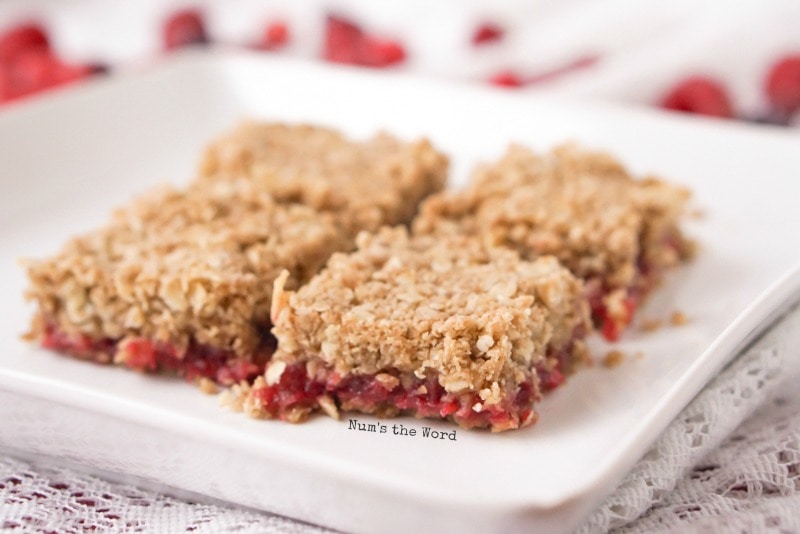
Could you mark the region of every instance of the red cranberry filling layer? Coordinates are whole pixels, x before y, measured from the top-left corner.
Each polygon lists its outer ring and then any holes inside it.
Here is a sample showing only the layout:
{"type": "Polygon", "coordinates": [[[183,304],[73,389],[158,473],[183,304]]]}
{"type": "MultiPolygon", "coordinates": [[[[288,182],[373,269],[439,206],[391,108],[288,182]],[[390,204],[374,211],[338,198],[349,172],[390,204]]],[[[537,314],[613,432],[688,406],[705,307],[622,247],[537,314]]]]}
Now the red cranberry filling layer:
{"type": "MultiPolygon", "coordinates": [[[[613,291],[599,280],[587,282],[587,298],[591,312],[592,322],[599,330],[605,339],[611,342],[618,341],[623,332],[632,322],[636,310],[643,300],[656,285],[662,273],[662,269],[648,260],[641,254],[637,261],[637,273],[632,284],[626,290],[626,295],[623,301],[624,312],[612,314],[606,305],[604,298],[613,291]]],[[[662,246],[666,249],[673,251],[678,257],[686,257],[686,250],[678,236],[670,234],[665,236],[662,241],[662,246]]]]}
{"type": "Polygon", "coordinates": [[[622,314],[612,315],[609,311],[603,300],[607,293],[601,290],[593,293],[589,296],[589,301],[592,320],[593,324],[598,328],[604,338],[608,341],[613,342],[618,341],[624,331],[631,323],[640,299],[635,293],[632,288],[627,291],[628,295],[623,302],[625,312],[622,314]]]}
{"type": "MultiPolygon", "coordinates": [[[[250,381],[263,372],[266,363],[276,348],[275,338],[268,334],[263,337],[262,346],[252,360],[241,357],[232,352],[193,342],[189,346],[183,355],[171,344],[140,338],[127,342],[125,359],[122,363],[132,369],[145,372],[161,372],[175,374],[191,381],[202,378],[207,378],[223,385],[230,385],[244,380],[250,381]]],[[[79,358],[105,363],[112,362],[119,349],[119,340],[108,338],[93,339],[83,334],[67,334],[53,325],[47,325],[41,343],[44,348],[73,355],[79,358]]]]}
{"type": "Polygon", "coordinates": [[[563,384],[566,380],[566,376],[572,372],[577,363],[573,355],[574,341],[580,339],[584,336],[583,327],[573,332],[573,337],[571,342],[559,350],[553,351],[548,355],[548,362],[555,362],[552,366],[541,363],[536,366],[536,371],[539,378],[539,384],[540,390],[544,393],[551,391],[563,384]]]}
{"type": "Polygon", "coordinates": [[[343,378],[333,371],[323,377],[313,378],[308,375],[304,361],[286,367],[277,383],[254,390],[254,395],[265,412],[276,418],[287,419],[286,415],[298,409],[312,410],[320,406],[320,397],[326,396],[334,398],[343,410],[371,413],[408,414],[426,418],[449,418],[465,428],[490,427],[494,430],[503,430],[517,428],[531,424],[537,419],[531,405],[539,398],[531,380],[522,383],[515,394],[496,405],[484,405],[476,393],[447,393],[434,376],[421,379],[412,374],[403,375],[396,371],[375,375],[351,375],[343,378]]]}

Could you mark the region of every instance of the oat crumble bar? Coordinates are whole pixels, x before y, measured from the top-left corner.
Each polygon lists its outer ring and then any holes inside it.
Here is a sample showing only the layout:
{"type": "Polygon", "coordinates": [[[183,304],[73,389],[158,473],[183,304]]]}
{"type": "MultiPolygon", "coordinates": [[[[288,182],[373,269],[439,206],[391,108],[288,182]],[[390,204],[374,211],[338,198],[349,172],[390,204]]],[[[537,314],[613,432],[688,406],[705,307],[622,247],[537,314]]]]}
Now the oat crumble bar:
{"type": "Polygon", "coordinates": [[[174,372],[194,381],[205,377],[226,385],[259,375],[274,348],[274,339],[268,334],[273,281],[282,270],[290,273],[286,283],[293,288],[314,274],[334,251],[348,249],[350,241],[329,218],[305,206],[278,204],[265,192],[247,183],[218,183],[183,191],[165,187],[144,196],[114,213],[106,227],[69,241],[59,253],[47,259],[26,262],[30,282],[27,297],[39,306],[29,336],[46,347],[101,363],[119,363],[138,370],[174,372]]]}
{"type": "Polygon", "coordinates": [[[467,188],[457,192],[448,191],[435,195],[425,202],[414,224],[415,233],[441,235],[456,233],[478,236],[488,245],[512,247],[528,260],[551,254],[585,282],[594,322],[608,340],[616,340],[631,320],[637,304],[659,281],[664,271],[689,257],[692,251],[691,243],[684,238],[677,224],[690,192],[654,178],[634,179],[619,162],[607,154],[585,151],[573,145],[562,146],[547,154],[537,154],[522,146],[512,145],[498,162],[478,168],[467,188]]]}
{"type": "Polygon", "coordinates": [[[142,198],[117,213],[105,228],[72,241],[56,257],[27,263],[30,286],[27,296],[39,305],[28,338],[40,341],[45,347],[97,362],[114,362],[145,371],[171,371],[197,381],[204,377],[226,385],[260,375],[275,346],[269,316],[273,281],[284,268],[290,272],[287,288],[295,287],[317,272],[333,251],[352,250],[357,231],[377,229],[381,224],[409,223],[423,197],[442,188],[446,178],[448,160],[425,141],[405,144],[385,134],[365,143],[351,142],[333,130],[304,125],[248,123],[207,148],[200,173],[187,190],[167,190],[142,198]]]}
{"type": "Polygon", "coordinates": [[[319,211],[332,213],[348,234],[354,237],[362,230],[375,231],[381,226],[409,223],[416,212],[420,201],[443,188],[447,177],[448,159],[424,139],[411,143],[405,143],[383,132],[364,142],[356,142],[331,129],[314,126],[247,121],[213,142],[206,150],[202,158],[198,181],[203,182],[224,180],[248,180],[266,189],[278,200],[305,204],[319,211]]]}
{"type": "Polygon", "coordinates": [[[589,327],[587,306],[582,297],[582,284],[552,257],[543,257],[533,262],[523,261],[514,251],[483,246],[478,240],[457,236],[409,236],[404,228],[385,228],[376,234],[360,234],[357,252],[335,254],[321,272],[297,291],[288,290],[286,274],[277,279],[271,316],[279,346],[265,372],[251,387],[239,388],[238,406],[255,417],[273,417],[297,423],[319,408],[335,418],[339,411],[357,411],[389,416],[400,414],[450,419],[464,427],[487,427],[499,431],[530,425],[538,419],[534,407],[542,389],[551,387],[565,366],[578,366],[587,352],[581,339],[589,327]]]}

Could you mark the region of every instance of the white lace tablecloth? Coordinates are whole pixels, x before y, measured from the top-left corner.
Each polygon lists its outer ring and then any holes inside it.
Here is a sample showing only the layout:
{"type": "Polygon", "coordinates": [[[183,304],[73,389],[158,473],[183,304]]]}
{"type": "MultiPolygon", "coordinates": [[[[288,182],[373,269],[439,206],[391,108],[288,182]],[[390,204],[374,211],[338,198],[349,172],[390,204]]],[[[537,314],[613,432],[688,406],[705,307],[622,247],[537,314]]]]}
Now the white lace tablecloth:
{"type": "MultiPolygon", "coordinates": [[[[612,529],[628,532],[676,531],[685,532],[800,532],[800,317],[800,307],[790,313],[718,375],[677,418],[607,500],[580,528],[581,533],[603,532],[612,529]]],[[[302,533],[326,532],[322,528],[263,513],[219,504],[195,503],[106,481],[61,467],[43,459],[34,463],[0,456],[0,526],[4,531],[45,532],[279,532],[302,533]]]]}

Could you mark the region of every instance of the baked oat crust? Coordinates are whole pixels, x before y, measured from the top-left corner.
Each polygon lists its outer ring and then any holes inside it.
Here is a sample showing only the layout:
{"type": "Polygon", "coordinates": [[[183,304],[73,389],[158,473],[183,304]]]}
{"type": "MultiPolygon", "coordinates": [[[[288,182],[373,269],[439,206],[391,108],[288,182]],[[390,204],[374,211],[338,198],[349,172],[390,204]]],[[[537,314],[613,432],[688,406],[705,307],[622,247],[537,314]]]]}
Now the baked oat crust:
{"type": "Polygon", "coordinates": [[[426,139],[407,144],[384,132],[364,142],[352,141],[335,130],[307,125],[294,125],[247,121],[218,139],[207,148],[200,164],[199,181],[249,180],[268,190],[277,201],[302,203],[320,211],[334,214],[338,223],[353,237],[361,230],[375,231],[381,226],[408,223],[416,212],[418,204],[427,196],[442,189],[446,181],[448,162],[447,157],[436,151],[426,139]]]}
{"type": "Polygon", "coordinates": [[[549,349],[571,343],[575,331],[587,325],[587,309],[581,297],[582,284],[551,256],[527,263],[511,250],[486,247],[476,240],[459,236],[409,236],[405,228],[384,229],[373,235],[364,233],[358,236],[358,250],[351,254],[335,254],[324,270],[296,292],[283,288],[284,277],[276,281],[272,318],[279,347],[265,373],[266,384],[276,383],[286,366],[308,360],[310,372],[318,364],[341,375],[385,375],[385,380],[397,380],[392,374],[434,375],[447,393],[477,392],[485,405],[496,404],[513,393],[544,360],[549,349]]]}
{"type": "Polygon", "coordinates": [[[192,364],[187,373],[230,378],[230,373],[213,371],[213,366],[239,366],[235,360],[258,360],[261,366],[272,350],[273,341],[268,332],[273,281],[284,268],[290,273],[285,286],[292,289],[317,272],[333,251],[353,249],[356,232],[386,223],[408,223],[422,198],[444,186],[448,161],[425,141],[405,144],[385,134],[364,143],[351,142],[333,130],[301,125],[261,124],[249,122],[212,145],[205,154],[200,174],[186,190],[169,189],[146,195],[117,212],[106,227],[73,240],[55,257],[26,263],[31,284],[26,296],[39,304],[29,337],[57,350],[101,362],[114,361],[138,368],[154,370],[192,364]]]}
{"type": "Polygon", "coordinates": [[[487,245],[512,247],[529,260],[546,254],[555,256],[576,275],[585,279],[600,278],[608,290],[628,287],[636,282],[638,261],[660,270],[675,265],[690,254],[691,246],[683,237],[676,224],[690,195],[689,190],[670,185],[653,177],[635,180],[619,161],[605,153],[585,151],[574,145],[565,145],[545,154],[537,154],[522,146],[512,145],[500,161],[477,169],[468,187],[462,191],[446,191],[427,199],[414,223],[414,232],[421,234],[463,233],[480,236],[487,245]]]}
{"type": "Polygon", "coordinates": [[[310,278],[334,251],[348,248],[348,243],[329,216],[318,214],[306,206],[276,204],[267,193],[247,183],[220,182],[181,191],[166,187],[143,196],[114,213],[106,227],[69,241],[59,254],[44,260],[26,261],[30,284],[26,297],[38,303],[38,317],[34,320],[32,337],[40,337],[48,324],[68,334],[82,334],[91,338],[120,340],[123,350],[126,339],[145,338],[164,342],[183,350],[191,340],[247,356],[257,348],[263,336],[258,327],[268,323],[273,281],[284,268],[290,273],[286,284],[292,288],[310,278]]]}

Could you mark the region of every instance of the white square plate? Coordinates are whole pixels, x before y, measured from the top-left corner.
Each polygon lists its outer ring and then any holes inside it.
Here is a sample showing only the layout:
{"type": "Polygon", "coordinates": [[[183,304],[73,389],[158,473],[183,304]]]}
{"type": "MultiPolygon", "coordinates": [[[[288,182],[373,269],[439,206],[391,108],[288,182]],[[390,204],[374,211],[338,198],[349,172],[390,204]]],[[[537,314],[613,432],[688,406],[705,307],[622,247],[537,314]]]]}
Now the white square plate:
{"type": "MultiPolygon", "coordinates": [[[[50,96],[0,112],[0,159],[3,196],[0,200],[0,273],[3,352],[0,356],[0,446],[61,457],[100,470],[124,474],[346,530],[397,531],[423,527],[496,531],[571,530],[603,499],[676,414],[727,361],[800,292],[799,243],[800,137],[787,132],[530,95],[239,54],[187,53],[145,74],[130,74],[50,96]],[[352,431],[347,422],[318,417],[303,425],[253,420],[219,409],[214,400],[181,382],[78,362],[36,349],[19,340],[32,311],[21,302],[25,281],[15,258],[51,254],[70,236],[103,222],[110,209],[158,181],[186,182],[205,142],[243,117],[328,124],[362,138],[383,127],[403,137],[425,135],[453,157],[453,183],[463,183],[474,162],[497,158],[511,139],[542,149],[570,139],[615,153],[636,172],[654,172],[691,187],[706,216],[687,225],[701,245],[698,259],[672,276],[640,313],[663,318],[677,308],[690,317],[686,326],[647,333],[631,332],[618,347],[629,354],[645,354],[611,371],[599,365],[579,373],[540,404],[541,420],[532,428],[500,434],[456,430],[456,441],[352,431]]],[[[452,430],[449,425],[403,418],[397,422],[420,433],[423,427],[452,430]]]]}

